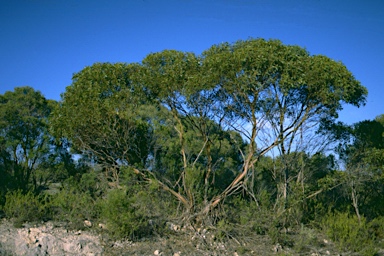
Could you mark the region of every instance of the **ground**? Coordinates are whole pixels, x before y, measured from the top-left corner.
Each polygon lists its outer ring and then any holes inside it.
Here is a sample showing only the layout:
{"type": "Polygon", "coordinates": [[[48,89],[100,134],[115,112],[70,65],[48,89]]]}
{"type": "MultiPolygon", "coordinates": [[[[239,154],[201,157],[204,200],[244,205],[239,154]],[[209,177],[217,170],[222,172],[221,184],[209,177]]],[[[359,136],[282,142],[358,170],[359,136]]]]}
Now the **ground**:
{"type": "Polygon", "coordinates": [[[101,232],[94,228],[87,228],[83,230],[67,230],[64,223],[45,222],[47,223],[24,224],[22,228],[15,228],[10,221],[3,219],[0,225],[0,255],[25,255],[29,256],[44,255],[104,255],[108,256],[127,255],[169,255],[173,256],[196,255],[286,255],[359,255],[348,253],[339,254],[333,243],[322,237],[315,237],[316,233],[308,229],[296,234],[291,234],[289,238],[294,240],[296,246],[292,247],[273,243],[268,235],[262,235],[231,237],[223,237],[219,239],[211,231],[203,229],[198,231],[182,230],[173,231],[166,235],[155,235],[151,238],[141,239],[137,241],[124,240],[118,241],[112,240],[105,232],[101,232]]]}

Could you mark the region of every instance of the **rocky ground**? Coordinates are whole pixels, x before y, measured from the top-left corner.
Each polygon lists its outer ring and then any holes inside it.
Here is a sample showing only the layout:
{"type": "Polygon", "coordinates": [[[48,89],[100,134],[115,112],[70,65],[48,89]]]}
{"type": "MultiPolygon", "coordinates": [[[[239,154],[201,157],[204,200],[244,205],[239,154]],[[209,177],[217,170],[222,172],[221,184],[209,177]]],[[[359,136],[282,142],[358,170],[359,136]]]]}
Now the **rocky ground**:
{"type": "Polygon", "coordinates": [[[115,241],[110,239],[101,232],[97,232],[92,229],[85,231],[73,231],[66,229],[64,224],[50,222],[31,225],[26,224],[21,228],[15,228],[12,223],[4,219],[0,224],[0,255],[9,255],[38,256],[42,255],[61,256],[67,255],[88,256],[109,255],[113,256],[122,255],[168,255],[172,256],[193,255],[267,255],[308,255],[312,256],[321,255],[359,255],[357,254],[340,254],[330,242],[322,238],[318,239],[315,246],[307,240],[310,232],[303,238],[298,237],[297,239],[304,239],[302,242],[302,247],[294,249],[277,244],[273,245],[267,236],[259,236],[244,238],[240,240],[234,238],[228,239],[225,243],[218,241],[208,230],[200,230],[194,233],[179,231],[172,234],[166,237],[159,236],[134,242],[126,240],[122,241],[115,241]]]}
{"type": "Polygon", "coordinates": [[[22,228],[14,228],[10,222],[3,220],[0,227],[0,255],[21,255],[26,256],[49,255],[85,255],[92,256],[103,255],[104,249],[100,240],[100,236],[88,232],[76,231],[70,231],[60,226],[49,222],[42,225],[30,227],[26,226],[22,228]]]}

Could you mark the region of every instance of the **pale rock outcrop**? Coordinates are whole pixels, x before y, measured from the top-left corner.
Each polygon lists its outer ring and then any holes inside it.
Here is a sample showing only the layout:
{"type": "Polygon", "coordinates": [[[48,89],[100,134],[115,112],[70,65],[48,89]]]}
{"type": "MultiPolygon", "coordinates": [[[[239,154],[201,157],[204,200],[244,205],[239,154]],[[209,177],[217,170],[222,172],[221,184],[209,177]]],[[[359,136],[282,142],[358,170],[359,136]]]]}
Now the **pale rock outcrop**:
{"type": "Polygon", "coordinates": [[[100,242],[101,238],[88,232],[74,231],[69,231],[62,227],[56,227],[51,223],[46,223],[40,226],[34,227],[27,227],[16,229],[9,223],[4,225],[4,220],[0,234],[0,242],[1,246],[0,250],[0,254],[33,256],[44,255],[60,256],[71,255],[98,256],[103,254],[103,248],[100,242]]]}

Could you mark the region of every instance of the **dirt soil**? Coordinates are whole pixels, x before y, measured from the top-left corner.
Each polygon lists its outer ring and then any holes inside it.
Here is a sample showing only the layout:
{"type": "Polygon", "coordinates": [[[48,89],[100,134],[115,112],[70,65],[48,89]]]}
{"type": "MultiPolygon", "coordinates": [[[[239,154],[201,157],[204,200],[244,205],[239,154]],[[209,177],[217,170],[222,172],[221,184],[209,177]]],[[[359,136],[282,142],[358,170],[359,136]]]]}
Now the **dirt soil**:
{"type": "Polygon", "coordinates": [[[71,255],[104,256],[137,255],[161,255],[165,256],[202,255],[212,256],[219,255],[230,255],[234,256],[243,255],[309,255],[313,256],[320,255],[352,255],[338,252],[332,243],[323,238],[318,238],[310,240],[305,236],[297,237],[296,243],[301,245],[292,248],[278,244],[273,244],[268,235],[257,235],[250,237],[235,238],[231,237],[226,238],[225,241],[217,239],[212,232],[205,230],[194,231],[180,230],[172,232],[165,236],[156,235],[152,238],[142,239],[138,241],[131,241],[127,240],[115,241],[111,239],[106,235],[91,228],[80,231],[66,229],[64,224],[49,222],[37,224],[26,224],[21,228],[15,228],[10,221],[3,219],[0,224],[0,256],[17,255],[35,256],[44,255],[60,256],[71,255]]]}

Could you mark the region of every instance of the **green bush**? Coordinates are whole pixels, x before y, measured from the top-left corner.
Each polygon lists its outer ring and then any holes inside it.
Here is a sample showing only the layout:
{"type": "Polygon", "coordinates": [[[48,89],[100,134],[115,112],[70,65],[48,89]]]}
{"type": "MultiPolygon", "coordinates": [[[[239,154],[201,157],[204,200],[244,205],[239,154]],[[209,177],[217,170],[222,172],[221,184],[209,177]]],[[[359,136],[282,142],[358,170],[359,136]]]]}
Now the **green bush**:
{"type": "Polygon", "coordinates": [[[79,177],[75,177],[75,176],[70,177],[63,182],[63,185],[64,189],[71,189],[76,191],[80,193],[87,193],[94,199],[95,199],[102,196],[105,192],[107,188],[107,184],[106,180],[102,180],[102,175],[104,175],[93,171],[90,172],[84,173],[79,177]]]}
{"type": "Polygon", "coordinates": [[[97,173],[93,171],[77,176],[71,176],[63,182],[60,191],[53,193],[50,205],[50,209],[53,220],[62,221],[67,223],[69,228],[76,229],[85,229],[84,221],[87,220],[93,222],[98,219],[100,211],[98,201],[101,200],[105,190],[105,186],[102,186],[97,173]]]}
{"type": "Polygon", "coordinates": [[[6,217],[11,218],[14,222],[15,227],[21,227],[22,224],[26,222],[38,221],[48,217],[47,214],[48,196],[37,196],[30,192],[25,194],[20,190],[15,191],[6,193],[6,201],[3,209],[5,213],[6,217]]]}
{"type": "Polygon", "coordinates": [[[58,193],[52,196],[51,209],[54,220],[67,222],[70,228],[77,229],[84,229],[84,220],[89,220],[91,221],[97,219],[99,211],[98,212],[97,204],[94,199],[90,196],[89,192],[85,192],[79,191],[73,188],[65,188],[58,193]]]}
{"type": "Polygon", "coordinates": [[[106,222],[108,229],[113,237],[118,238],[124,238],[128,237],[132,239],[143,237],[150,234],[151,230],[150,226],[150,222],[136,204],[136,199],[134,195],[127,195],[126,190],[114,189],[109,192],[106,199],[101,203],[101,219],[106,222]]]}
{"type": "Polygon", "coordinates": [[[265,235],[268,229],[271,220],[270,216],[270,212],[268,212],[267,207],[262,207],[257,205],[254,201],[245,199],[240,196],[230,198],[224,206],[221,212],[220,220],[225,219],[226,222],[236,225],[241,229],[241,234],[246,235],[250,235],[255,233],[261,235],[265,235]]]}
{"type": "Polygon", "coordinates": [[[329,215],[323,219],[323,228],[326,232],[327,236],[333,240],[336,244],[340,250],[358,252],[362,255],[375,255],[377,252],[375,248],[375,238],[373,233],[369,232],[369,226],[366,221],[366,219],[362,216],[360,224],[358,219],[356,215],[351,216],[347,213],[338,213],[329,215]]]}
{"type": "Polygon", "coordinates": [[[368,231],[371,236],[378,242],[378,247],[380,248],[384,248],[384,216],[382,216],[371,220],[368,224],[368,231]]]}

